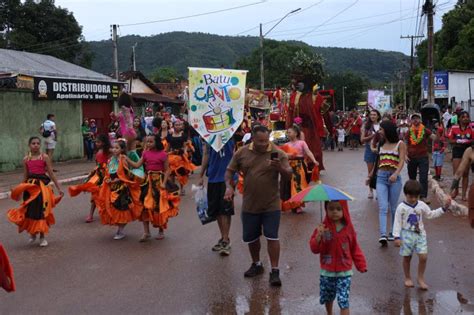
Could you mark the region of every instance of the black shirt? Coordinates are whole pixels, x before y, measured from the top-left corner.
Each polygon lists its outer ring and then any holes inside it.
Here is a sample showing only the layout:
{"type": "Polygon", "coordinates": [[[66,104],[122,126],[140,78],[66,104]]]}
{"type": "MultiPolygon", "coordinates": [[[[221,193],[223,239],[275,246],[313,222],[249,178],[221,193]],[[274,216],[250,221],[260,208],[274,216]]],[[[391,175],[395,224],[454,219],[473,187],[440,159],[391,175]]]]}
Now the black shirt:
{"type": "Polygon", "coordinates": [[[171,134],[170,133],[167,137],[167,141],[169,144],[171,150],[178,150],[183,149],[184,145],[184,144],[187,140],[187,138],[185,134],[183,133],[181,136],[177,137],[175,137],[171,134]]]}

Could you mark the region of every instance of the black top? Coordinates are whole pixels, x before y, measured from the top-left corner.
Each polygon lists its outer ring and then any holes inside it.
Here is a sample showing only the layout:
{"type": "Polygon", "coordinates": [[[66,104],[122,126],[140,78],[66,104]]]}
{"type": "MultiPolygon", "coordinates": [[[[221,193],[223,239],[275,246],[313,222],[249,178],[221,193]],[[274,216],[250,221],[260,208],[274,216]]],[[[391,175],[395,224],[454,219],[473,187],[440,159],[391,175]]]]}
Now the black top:
{"type": "Polygon", "coordinates": [[[167,137],[167,142],[168,142],[171,149],[172,150],[178,150],[183,148],[184,146],[184,144],[187,140],[187,138],[185,134],[183,133],[181,136],[177,137],[175,137],[171,134],[170,133],[167,137]]]}

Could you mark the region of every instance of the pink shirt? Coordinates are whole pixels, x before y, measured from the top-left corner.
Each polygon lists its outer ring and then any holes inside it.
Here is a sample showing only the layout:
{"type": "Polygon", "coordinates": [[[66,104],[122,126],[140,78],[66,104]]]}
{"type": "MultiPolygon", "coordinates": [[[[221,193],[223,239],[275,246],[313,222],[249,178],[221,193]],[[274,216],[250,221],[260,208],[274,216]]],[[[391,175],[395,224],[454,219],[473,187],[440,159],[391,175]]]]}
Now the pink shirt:
{"type": "Polygon", "coordinates": [[[164,150],[160,151],[148,150],[150,151],[144,151],[142,155],[142,159],[143,159],[146,171],[164,171],[165,169],[165,162],[167,158],[167,154],[164,150]]]}
{"type": "Polygon", "coordinates": [[[298,140],[294,142],[289,142],[288,145],[297,151],[297,157],[304,157],[305,155],[305,148],[309,148],[308,147],[305,141],[301,140],[298,140]]]}
{"type": "Polygon", "coordinates": [[[27,171],[28,169],[28,174],[41,175],[46,174],[46,162],[42,159],[39,159],[35,160],[30,160],[26,161],[27,171]]]}
{"type": "Polygon", "coordinates": [[[96,153],[96,163],[99,164],[107,163],[108,159],[108,157],[101,149],[100,151],[96,153]]]}

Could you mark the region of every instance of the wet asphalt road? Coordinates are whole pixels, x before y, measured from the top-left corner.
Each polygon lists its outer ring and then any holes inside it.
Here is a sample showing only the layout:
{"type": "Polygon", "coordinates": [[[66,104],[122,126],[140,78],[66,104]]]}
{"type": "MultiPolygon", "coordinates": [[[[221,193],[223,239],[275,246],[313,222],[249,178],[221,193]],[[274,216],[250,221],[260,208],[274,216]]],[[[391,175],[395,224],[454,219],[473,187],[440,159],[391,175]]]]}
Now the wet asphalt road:
{"type": "MultiPolygon", "coordinates": [[[[266,269],[265,275],[255,279],[244,279],[243,272],[251,265],[247,248],[241,241],[240,218],[236,214],[231,230],[232,252],[229,257],[222,258],[209,250],[219,237],[216,223],[201,226],[196,214],[190,193],[182,202],[180,215],[170,221],[165,240],[138,244],[142,231],[141,223],[135,222],[126,227],[127,238],[120,241],[113,240],[114,228],[100,225],[97,221],[91,224],[83,223],[89,207],[89,195],[81,195],[74,199],[66,197],[55,210],[57,223],[52,228],[48,237],[50,246],[46,248],[27,245],[27,235],[16,233],[16,227],[9,223],[4,216],[7,209],[15,205],[12,201],[1,200],[0,240],[8,251],[15,271],[17,292],[10,294],[0,291],[0,314],[280,314],[324,314],[324,309],[319,303],[319,259],[309,251],[308,239],[320,219],[319,204],[309,204],[303,215],[283,214],[280,231],[282,247],[280,267],[283,286],[279,289],[268,287],[268,260],[263,245],[262,256],[266,269]]],[[[448,214],[438,219],[425,221],[429,243],[429,259],[426,278],[431,290],[404,289],[401,259],[393,245],[383,249],[378,246],[378,221],[376,201],[368,200],[366,188],[360,184],[367,175],[362,151],[325,154],[327,171],[322,178],[325,183],[341,188],[357,199],[350,203],[352,218],[357,231],[360,244],[367,258],[369,271],[365,274],[354,273],[351,291],[351,314],[474,314],[474,231],[468,225],[467,221],[448,214]]],[[[236,208],[240,211],[241,197],[236,199],[236,208]]],[[[412,263],[413,277],[417,266],[412,263]]]]}

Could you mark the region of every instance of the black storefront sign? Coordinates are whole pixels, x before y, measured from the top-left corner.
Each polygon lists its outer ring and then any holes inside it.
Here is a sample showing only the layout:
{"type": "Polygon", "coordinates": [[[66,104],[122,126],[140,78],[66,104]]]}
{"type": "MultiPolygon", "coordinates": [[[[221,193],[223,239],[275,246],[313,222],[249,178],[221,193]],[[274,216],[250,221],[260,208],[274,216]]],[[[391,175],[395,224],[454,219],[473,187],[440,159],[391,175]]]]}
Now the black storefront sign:
{"type": "Polygon", "coordinates": [[[116,83],[97,81],[80,80],[56,78],[34,77],[34,99],[37,100],[107,100],[109,101],[118,99],[120,88],[120,84],[116,83]]]}

